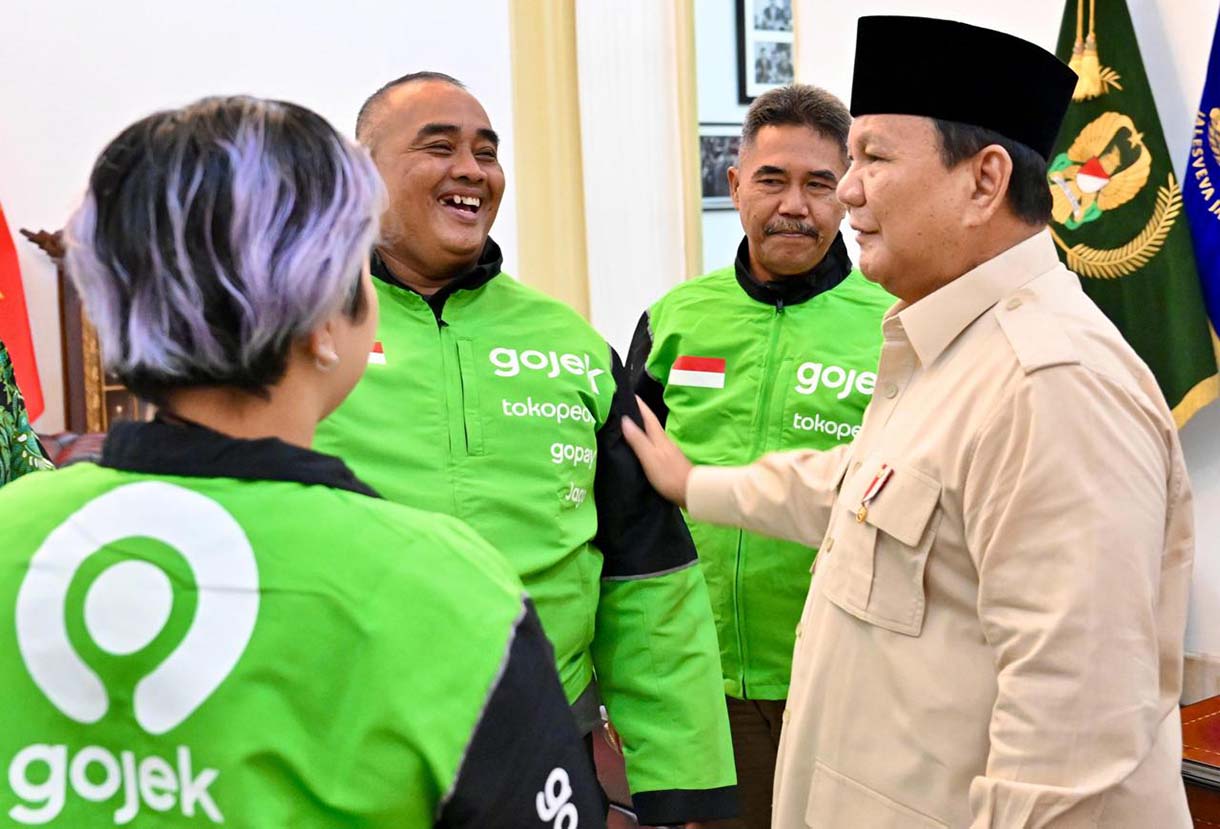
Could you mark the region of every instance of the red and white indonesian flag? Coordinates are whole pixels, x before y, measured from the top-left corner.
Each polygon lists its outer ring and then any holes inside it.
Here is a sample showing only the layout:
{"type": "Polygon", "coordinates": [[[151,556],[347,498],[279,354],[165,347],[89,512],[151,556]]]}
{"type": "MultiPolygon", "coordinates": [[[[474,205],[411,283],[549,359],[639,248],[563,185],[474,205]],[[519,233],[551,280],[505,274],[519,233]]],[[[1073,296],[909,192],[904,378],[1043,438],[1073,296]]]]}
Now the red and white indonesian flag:
{"type": "Polygon", "coordinates": [[[381,341],[376,341],[373,345],[369,355],[368,362],[371,365],[375,364],[380,365],[386,364],[386,358],[383,345],[381,341]]]}
{"type": "Polygon", "coordinates": [[[669,374],[668,385],[713,388],[725,388],[726,360],[723,358],[689,356],[679,356],[674,362],[669,374]]]}

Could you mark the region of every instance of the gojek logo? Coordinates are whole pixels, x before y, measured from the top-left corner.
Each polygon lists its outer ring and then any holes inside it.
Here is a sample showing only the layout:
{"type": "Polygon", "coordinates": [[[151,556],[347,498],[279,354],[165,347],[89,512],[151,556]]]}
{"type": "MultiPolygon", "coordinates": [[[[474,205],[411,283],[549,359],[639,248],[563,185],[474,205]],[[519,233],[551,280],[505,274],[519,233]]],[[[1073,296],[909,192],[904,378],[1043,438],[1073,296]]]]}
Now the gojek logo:
{"type": "Polygon", "coordinates": [[[579,822],[579,816],[576,806],[571,802],[572,792],[569,774],[561,767],[556,767],[551,771],[543,788],[535,797],[536,810],[540,819],[545,823],[551,823],[552,829],[577,829],[579,822]]]}
{"type": "MultiPolygon", "coordinates": [[[[141,482],[120,487],[89,502],[54,530],[33,555],[17,597],[16,624],[19,649],[33,682],[61,713],[82,724],[96,724],[110,709],[109,695],[97,673],[87,665],[71,644],[66,623],[66,602],[73,577],[87,559],[107,546],[131,537],[151,538],[176,550],[191,568],[198,597],[190,626],[180,644],[134,687],[133,718],[149,735],[163,735],[188,718],[216,689],[237,664],[253,632],[259,605],[259,577],[252,549],[242,527],[217,502],[185,488],[158,482],[141,482]]],[[[160,813],[178,805],[184,815],[193,818],[198,808],[217,824],[225,820],[208,789],[220,774],[215,768],[193,773],[191,750],[187,746],[165,747],[177,766],[159,756],[138,757],[131,751],[87,745],[71,756],[67,745],[32,744],[19,751],[8,767],[8,781],[22,803],[10,809],[9,816],[23,824],[44,824],[54,819],[65,806],[68,789],[85,800],[100,803],[123,795],[113,819],[119,825],[133,821],[143,804],[160,813]]],[[[141,559],[126,559],[101,570],[84,595],[83,626],[100,649],[116,657],[134,654],[151,643],[168,623],[175,600],[170,580],[162,569],[141,559]]]]}

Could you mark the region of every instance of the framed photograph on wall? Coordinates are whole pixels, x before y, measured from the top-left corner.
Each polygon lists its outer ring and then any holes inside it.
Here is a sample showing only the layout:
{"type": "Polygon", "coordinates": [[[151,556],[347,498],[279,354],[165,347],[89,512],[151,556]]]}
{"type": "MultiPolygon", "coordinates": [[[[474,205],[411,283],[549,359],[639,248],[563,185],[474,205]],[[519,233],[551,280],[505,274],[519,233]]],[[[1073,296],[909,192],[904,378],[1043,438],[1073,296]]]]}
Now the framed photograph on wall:
{"type": "Polygon", "coordinates": [[[737,0],[738,64],[738,90],[740,103],[747,104],[764,91],[793,82],[795,76],[794,39],[792,16],[792,0],[737,0]]]}
{"type": "Polygon", "coordinates": [[[701,123],[699,129],[701,190],[703,210],[734,209],[730,196],[727,175],[728,168],[736,164],[740,143],[741,125],[729,123],[701,123]]]}

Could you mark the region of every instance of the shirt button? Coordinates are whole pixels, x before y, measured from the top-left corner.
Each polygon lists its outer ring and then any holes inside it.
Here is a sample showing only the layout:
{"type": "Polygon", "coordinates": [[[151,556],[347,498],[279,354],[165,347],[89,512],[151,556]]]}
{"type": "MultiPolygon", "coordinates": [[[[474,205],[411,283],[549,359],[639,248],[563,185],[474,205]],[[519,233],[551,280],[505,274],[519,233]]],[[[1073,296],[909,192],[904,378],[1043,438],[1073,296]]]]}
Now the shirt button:
{"type": "Polygon", "coordinates": [[[781,718],[782,722],[786,724],[790,718],[790,712],[788,708],[785,708],[781,718]]]}
{"type": "Polygon", "coordinates": [[[883,393],[886,398],[891,399],[897,395],[898,391],[897,385],[890,383],[884,387],[883,393]]]}
{"type": "Polygon", "coordinates": [[[1022,300],[1018,297],[1014,297],[1009,299],[1005,306],[1007,310],[1014,310],[1018,308],[1022,305],[1022,300]]]}
{"type": "Polygon", "coordinates": [[[795,630],[795,635],[797,639],[800,639],[802,635],[802,626],[798,624],[795,630]]]}
{"type": "Polygon", "coordinates": [[[826,540],[820,551],[824,554],[829,554],[834,545],[835,539],[832,537],[826,540]]]}

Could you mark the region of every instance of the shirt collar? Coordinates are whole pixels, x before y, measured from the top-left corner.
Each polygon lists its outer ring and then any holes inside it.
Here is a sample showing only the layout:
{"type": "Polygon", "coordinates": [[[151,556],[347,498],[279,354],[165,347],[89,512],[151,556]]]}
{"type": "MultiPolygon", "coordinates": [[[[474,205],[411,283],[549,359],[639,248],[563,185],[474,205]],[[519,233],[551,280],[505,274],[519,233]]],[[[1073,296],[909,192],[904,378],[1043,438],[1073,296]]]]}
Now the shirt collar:
{"type": "MultiPolygon", "coordinates": [[[[459,290],[474,290],[484,285],[501,272],[503,261],[502,253],[497,243],[489,237],[477,262],[469,269],[456,276],[431,296],[422,297],[432,310],[439,322],[446,300],[459,290]]],[[[370,271],[372,276],[386,283],[419,295],[416,291],[398,280],[389,269],[375,248],[370,257],[370,271]]]]}
{"type": "Polygon", "coordinates": [[[754,300],[779,307],[797,305],[839,285],[850,273],[852,265],[841,233],[837,233],[835,238],[823,259],[808,272],[765,283],[757,279],[751,272],[748,237],[743,237],[738,249],[735,265],[736,278],[743,290],[754,300]]]}
{"type": "Polygon", "coordinates": [[[932,364],[967,327],[1002,299],[1030,281],[1060,264],[1049,230],[1043,230],[971,270],[910,306],[899,301],[886,315],[887,320],[896,315],[923,367],[932,364]]]}
{"type": "Polygon", "coordinates": [[[251,440],[234,438],[193,423],[165,420],[160,418],[151,422],[121,422],[112,427],[106,438],[99,466],[146,474],[206,478],[288,481],[309,485],[321,485],[379,498],[373,489],[358,479],[340,458],[298,447],[274,438],[251,440]]]}

